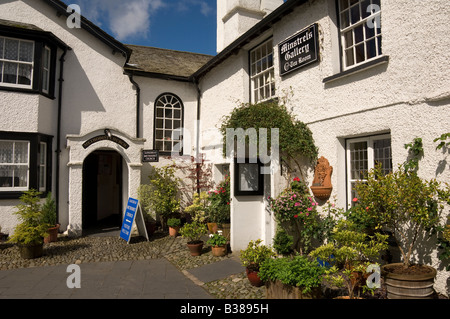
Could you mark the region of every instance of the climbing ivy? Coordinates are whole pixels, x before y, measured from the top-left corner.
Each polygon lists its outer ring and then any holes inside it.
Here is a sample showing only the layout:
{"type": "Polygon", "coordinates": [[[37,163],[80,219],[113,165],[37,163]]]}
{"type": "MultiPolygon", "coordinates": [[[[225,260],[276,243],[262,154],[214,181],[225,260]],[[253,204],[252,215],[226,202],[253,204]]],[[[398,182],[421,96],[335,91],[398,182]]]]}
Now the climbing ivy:
{"type": "MultiPolygon", "coordinates": [[[[223,145],[226,145],[226,132],[228,128],[236,129],[239,128],[246,130],[250,128],[255,128],[257,135],[257,141],[252,141],[247,138],[247,142],[255,142],[258,147],[259,135],[259,128],[267,128],[267,149],[271,151],[271,128],[279,128],[279,150],[281,159],[287,161],[291,159],[296,160],[301,155],[313,163],[317,160],[318,154],[318,149],[315,145],[313,138],[312,133],[305,123],[295,119],[294,115],[289,111],[283,103],[275,100],[265,102],[257,103],[247,103],[235,108],[229,115],[224,117],[220,130],[223,137],[223,145]]],[[[224,155],[226,155],[226,148],[224,148],[224,155]]]]}

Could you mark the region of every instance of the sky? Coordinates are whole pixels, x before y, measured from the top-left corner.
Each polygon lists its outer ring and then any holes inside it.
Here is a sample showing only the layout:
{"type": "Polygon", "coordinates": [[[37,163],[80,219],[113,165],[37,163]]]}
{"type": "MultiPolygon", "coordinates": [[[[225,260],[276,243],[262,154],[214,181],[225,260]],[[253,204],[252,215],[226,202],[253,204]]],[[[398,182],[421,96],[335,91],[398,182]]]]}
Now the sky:
{"type": "Polygon", "coordinates": [[[217,55],[216,48],[216,0],[95,0],[63,0],[67,5],[75,4],[80,6],[81,14],[99,27],[122,43],[148,46],[213,55],[217,55]]]}

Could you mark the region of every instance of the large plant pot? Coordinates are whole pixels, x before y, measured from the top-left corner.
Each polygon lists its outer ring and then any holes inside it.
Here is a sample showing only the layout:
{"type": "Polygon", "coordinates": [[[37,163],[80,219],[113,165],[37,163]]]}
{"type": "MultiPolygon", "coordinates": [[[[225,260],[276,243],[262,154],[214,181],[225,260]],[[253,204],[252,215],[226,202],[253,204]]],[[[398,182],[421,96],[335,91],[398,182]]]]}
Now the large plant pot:
{"type": "Polygon", "coordinates": [[[264,282],[260,279],[259,274],[259,272],[248,268],[246,268],[247,277],[251,285],[256,287],[260,287],[264,285],[264,282]]]}
{"type": "Polygon", "coordinates": [[[272,281],[266,282],[266,298],[269,299],[317,299],[321,298],[322,294],[320,287],[312,289],[310,293],[303,293],[301,288],[285,284],[278,280],[274,281],[276,282],[272,281]]]}
{"type": "Polygon", "coordinates": [[[212,255],[218,257],[222,257],[226,255],[227,253],[227,245],[224,245],[220,246],[212,246],[212,255]]]}
{"type": "Polygon", "coordinates": [[[200,256],[202,253],[203,246],[204,242],[203,241],[199,241],[197,242],[191,242],[187,243],[187,245],[189,249],[191,256],[200,256]]]}
{"type": "Polygon", "coordinates": [[[381,267],[381,272],[384,278],[384,281],[386,285],[387,295],[387,299],[432,299],[434,294],[433,286],[437,271],[432,267],[424,265],[416,266],[413,267],[419,267],[424,270],[422,273],[410,274],[396,273],[392,271],[395,268],[401,267],[402,263],[394,263],[392,264],[388,264],[381,267]]]}
{"type": "Polygon", "coordinates": [[[54,227],[52,227],[48,229],[49,236],[48,234],[48,236],[44,238],[44,243],[49,243],[58,241],[57,240],[58,232],[60,225],[58,224],[54,227]]]}
{"type": "Polygon", "coordinates": [[[20,255],[23,259],[32,259],[40,257],[43,255],[43,242],[38,244],[22,245],[18,244],[20,255]]]}

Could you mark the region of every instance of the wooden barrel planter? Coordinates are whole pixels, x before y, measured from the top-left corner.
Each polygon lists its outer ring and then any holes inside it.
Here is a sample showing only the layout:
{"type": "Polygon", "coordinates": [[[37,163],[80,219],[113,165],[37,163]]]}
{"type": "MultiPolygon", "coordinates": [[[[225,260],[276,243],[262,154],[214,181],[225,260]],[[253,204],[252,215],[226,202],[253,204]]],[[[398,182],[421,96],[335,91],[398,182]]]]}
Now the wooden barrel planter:
{"type": "Polygon", "coordinates": [[[398,267],[402,265],[401,263],[395,263],[393,264],[389,264],[382,266],[381,271],[385,281],[388,299],[432,299],[435,292],[433,286],[437,271],[432,267],[424,265],[420,265],[426,270],[424,273],[416,274],[408,274],[394,273],[388,270],[394,267],[398,267]]]}

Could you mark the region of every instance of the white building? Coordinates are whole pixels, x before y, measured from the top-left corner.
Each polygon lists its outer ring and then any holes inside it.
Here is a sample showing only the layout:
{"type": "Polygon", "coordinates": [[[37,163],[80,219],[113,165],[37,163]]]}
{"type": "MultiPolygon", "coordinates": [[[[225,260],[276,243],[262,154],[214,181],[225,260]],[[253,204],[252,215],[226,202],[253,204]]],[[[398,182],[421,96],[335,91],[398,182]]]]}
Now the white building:
{"type": "MultiPolygon", "coordinates": [[[[223,157],[216,151],[223,141],[217,130],[223,116],[227,115],[241,102],[256,102],[278,97],[288,90],[294,93],[288,102],[299,119],[309,125],[320,155],[326,157],[334,168],[332,177],[333,191],[338,206],[347,207],[351,200],[352,171],[360,164],[370,168],[377,159],[393,167],[405,161],[407,153],[403,145],[420,136],[423,140],[425,157],[421,160],[419,175],[449,182],[448,152],[435,151],[433,139],[449,131],[450,123],[450,44],[448,20],[450,9],[446,0],[437,0],[418,5],[405,0],[317,0],[313,1],[299,0],[217,0],[217,55],[213,57],[197,54],[121,44],[83,17],[80,28],[68,28],[66,5],[58,0],[0,1],[0,226],[11,233],[17,220],[11,213],[21,191],[32,188],[53,192],[57,196],[60,222],[64,231],[78,236],[85,227],[104,217],[120,215],[128,197],[136,195],[138,185],[146,178],[152,163],[142,162],[142,150],[160,150],[160,164],[165,163],[175,144],[164,139],[179,127],[184,127],[183,154],[194,156],[201,151],[214,163],[215,180],[220,180],[224,172],[230,172],[232,179],[232,249],[243,249],[250,240],[260,238],[270,245],[274,234],[275,225],[264,197],[276,195],[285,184],[279,173],[264,176],[262,193],[236,196],[233,186],[237,180],[234,161],[223,157]],[[352,155],[366,154],[366,160],[358,163],[352,155]]],[[[448,273],[439,268],[435,289],[446,294],[448,273]]],[[[436,251],[428,263],[438,265],[436,251]]],[[[310,169],[307,181],[311,184],[313,176],[310,169]]]]}

